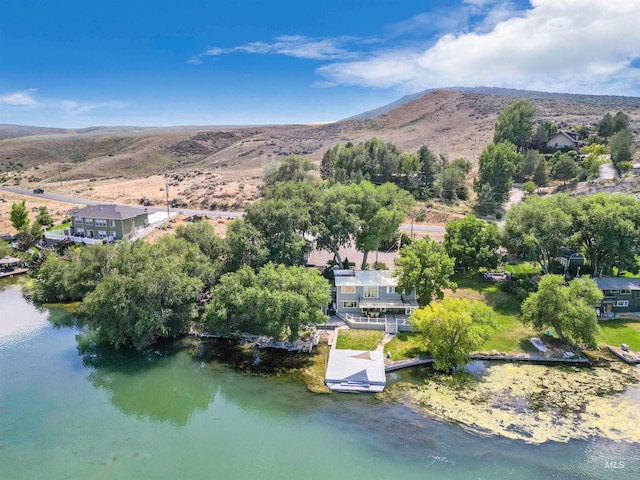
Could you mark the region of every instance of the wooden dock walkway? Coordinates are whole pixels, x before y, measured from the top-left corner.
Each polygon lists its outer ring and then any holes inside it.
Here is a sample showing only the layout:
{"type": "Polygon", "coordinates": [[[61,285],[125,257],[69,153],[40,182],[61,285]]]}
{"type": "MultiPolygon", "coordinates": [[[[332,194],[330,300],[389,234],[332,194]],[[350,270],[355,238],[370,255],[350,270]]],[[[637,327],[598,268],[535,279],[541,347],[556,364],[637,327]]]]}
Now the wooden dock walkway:
{"type": "Polygon", "coordinates": [[[6,271],[0,271],[0,278],[2,278],[11,277],[15,275],[27,273],[29,271],[28,268],[19,268],[14,270],[6,271]]]}
{"type": "Polygon", "coordinates": [[[633,352],[624,352],[621,348],[617,347],[607,346],[608,350],[619,358],[625,362],[629,364],[640,364],[640,354],[633,352]]]}
{"type": "MultiPolygon", "coordinates": [[[[512,355],[478,355],[470,355],[470,360],[494,361],[538,363],[542,364],[551,363],[558,363],[575,365],[578,364],[590,364],[587,358],[579,356],[573,358],[555,357],[549,357],[537,355],[520,354],[512,355]]],[[[390,372],[411,367],[433,363],[433,357],[416,358],[396,361],[390,360],[386,360],[385,365],[385,372],[390,372]]],[[[639,361],[633,363],[640,363],[640,359],[639,361]]]]}

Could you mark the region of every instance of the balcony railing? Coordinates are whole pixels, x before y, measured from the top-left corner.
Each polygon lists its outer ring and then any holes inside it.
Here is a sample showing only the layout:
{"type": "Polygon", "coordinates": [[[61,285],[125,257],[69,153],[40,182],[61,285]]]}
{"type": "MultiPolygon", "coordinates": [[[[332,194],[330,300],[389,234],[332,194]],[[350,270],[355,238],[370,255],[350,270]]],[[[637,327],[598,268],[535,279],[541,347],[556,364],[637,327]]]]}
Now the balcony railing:
{"type": "Polygon", "coordinates": [[[101,244],[105,241],[109,242],[114,240],[111,238],[107,238],[103,239],[97,238],[82,237],[73,235],[66,235],[52,232],[44,231],[44,237],[49,240],[58,241],[73,241],[74,243],[95,244],[101,244]]]}

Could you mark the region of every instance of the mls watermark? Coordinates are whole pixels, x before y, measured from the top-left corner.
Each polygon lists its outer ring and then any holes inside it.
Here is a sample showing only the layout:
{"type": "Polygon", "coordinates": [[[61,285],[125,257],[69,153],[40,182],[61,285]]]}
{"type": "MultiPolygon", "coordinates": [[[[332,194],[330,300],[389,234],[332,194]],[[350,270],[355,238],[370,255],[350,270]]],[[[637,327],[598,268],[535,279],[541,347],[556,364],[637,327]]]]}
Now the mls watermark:
{"type": "Polygon", "coordinates": [[[623,460],[617,459],[619,460],[609,460],[605,461],[604,467],[605,469],[616,470],[620,470],[625,468],[625,461],[623,460]]]}

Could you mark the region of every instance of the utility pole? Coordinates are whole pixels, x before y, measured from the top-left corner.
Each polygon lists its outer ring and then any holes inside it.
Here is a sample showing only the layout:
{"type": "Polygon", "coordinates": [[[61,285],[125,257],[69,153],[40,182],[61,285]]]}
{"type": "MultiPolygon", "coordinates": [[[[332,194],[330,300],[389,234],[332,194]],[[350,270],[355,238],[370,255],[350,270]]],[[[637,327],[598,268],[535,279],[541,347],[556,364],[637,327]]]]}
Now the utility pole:
{"type": "Polygon", "coordinates": [[[165,187],[166,199],[167,217],[168,222],[170,220],[170,216],[169,197],[169,192],[168,177],[166,173],[164,174],[165,178],[165,187]]]}

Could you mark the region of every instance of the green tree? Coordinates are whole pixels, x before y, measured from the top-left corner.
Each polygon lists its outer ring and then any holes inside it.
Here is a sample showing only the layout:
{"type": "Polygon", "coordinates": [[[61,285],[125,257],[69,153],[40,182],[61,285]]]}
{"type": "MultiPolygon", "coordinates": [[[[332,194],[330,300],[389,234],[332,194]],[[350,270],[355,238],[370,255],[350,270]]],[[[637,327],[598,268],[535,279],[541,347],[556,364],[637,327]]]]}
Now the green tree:
{"type": "Polygon", "coordinates": [[[546,161],[543,155],[540,155],[537,160],[536,164],[533,171],[532,178],[537,187],[543,187],[547,185],[548,179],[548,170],[547,166],[546,161]]]}
{"type": "Polygon", "coordinates": [[[179,259],[168,257],[141,262],[140,269],[129,275],[123,275],[117,272],[110,272],[99,282],[95,289],[86,296],[80,310],[90,326],[97,332],[98,336],[116,348],[128,346],[141,350],[154,343],[158,338],[178,335],[187,332],[191,323],[196,317],[195,301],[203,286],[201,280],[189,276],[180,264],[179,259]]]}
{"type": "Polygon", "coordinates": [[[591,265],[594,274],[608,274],[612,272],[613,266],[617,266],[619,270],[627,270],[634,271],[637,267],[636,258],[640,253],[640,237],[638,232],[640,228],[640,202],[636,201],[633,196],[621,194],[611,194],[600,193],[593,195],[574,197],[572,209],[565,208],[565,212],[570,210],[573,218],[573,242],[583,253],[591,265]]]}
{"type": "Polygon", "coordinates": [[[26,250],[36,245],[41,240],[43,235],[43,231],[40,225],[36,222],[31,223],[27,219],[27,222],[19,231],[17,236],[18,240],[17,242],[22,250],[26,250]]]}
{"type": "Polygon", "coordinates": [[[214,262],[225,264],[229,255],[229,251],[227,242],[216,234],[215,229],[212,224],[202,221],[192,223],[178,226],[175,234],[177,238],[182,238],[188,242],[198,246],[201,252],[214,262]]]}
{"type": "Polygon", "coordinates": [[[466,200],[468,197],[468,191],[466,181],[465,171],[460,166],[462,165],[450,164],[443,169],[437,184],[436,191],[441,198],[444,198],[450,200],[466,200]]]}
{"type": "Polygon", "coordinates": [[[562,181],[564,186],[566,181],[570,180],[576,177],[578,173],[578,168],[574,160],[570,156],[566,155],[562,155],[557,161],[554,165],[552,175],[554,179],[562,181]]]}
{"type": "Polygon", "coordinates": [[[495,196],[495,200],[500,204],[504,203],[508,198],[509,192],[511,188],[513,175],[516,171],[520,161],[520,154],[517,153],[515,145],[509,142],[491,143],[482,152],[479,159],[479,169],[478,176],[474,182],[474,189],[478,194],[481,190],[483,185],[489,185],[495,196]]]}
{"type": "Polygon", "coordinates": [[[622,130],[628,130],[630,127],[630,117],[626,114],[620,111],[613,117],[612,128],[613,133],[616,133],[622,130]]]}
{"type": "Polygon", "coordinates": [[[425,145],[422,145],[418,151],[418,157],[421,166],[420,171],[421,179],[427,189],[432,190],[434,186],[437,175],[441,169],[440,163],[436,155],[425,145]]]}
{"type": "Polygon", "coordinates": [[[349,188],[341,184],[335,184],[322,191],[319,206],[315,213],[315,220],[318,230],[315,242],[318,249],[333,252],[334,260],[340,269],[344,266],[339,252],[340,248],[350,243],[358,231],[360,220],[355,212],[356,207],[350,203],[349,188]]]}
{"type": "Polygon", "coordinates": [[[311,181],[316,178],[314,172],[318,169],[317,165],[307,158],[297,155],[290,155],[278,162],[272,163],[266,165],[263,174],[263,180],[266,185],[272,185],[278,182],[286,182],[291,181],[296,182],[311,181]]]}
{"type": "Polygon", "coordinates": [[[528,181],[523,184],[522,188],[525,195],[525,198],[535,193],[537,188],[534,182],[532,181],[528,181]]]}
{"type": "Polygon", "coordinates": [[[500,236],[496,224],[488,224],[472,215],[468,215],[463,220],[447,222],[443,245],[448,256],[455,259],[455,271],[477,271],[481,268],[493,269],[497,267],[498,261],[497,250],[500,244],[500,236]]]}
{"type": "Polygon", "coordinates": [[[551,137],[557,133],[558,129],[556,125],[552,122],[548,120],[542,120],[539,124],[536,129],[536,135],[539,142],[540,146],[544,146],[548,142],[551,137]]]}
{"type": "Polygon", "coordinates": [[[294,198],[287,200],[275,198],[261,200],[249,206],[246,210],[245,221],[253,226],[265,238],[265,245],[269,250],[268,260],[278,264],[293,265],[301,265],[304,261],[304,253],[308,250],[308,245],[304,237],[305,233],[311,230],[311,217],[308,205],[299,198],[294,198]]]}
{"type": "Polygon", "coordinates": [[[321,307],[327,304],[331,298],[329,284],[314,270],[308,270],[303,267],[287,267],[280,265],[267,264],[257,273],[247,267],[228,273],[222,277],[219,284],[213,289],[211,302],[205,307],[204,324],[209,331],[227,334],[246,332],[258,335],[266,335],[277,340],[294,340],[298,335],[300,325],[322,323],[326,318],[321,311],[321,307]]]}
{"type": "Polygon", "coordinates": [[[614,132],[613,116],[607,112],[598,124],[597,130],[598,136],[606,138],[610,137],[614,132]]]}
{"type": "Polygon", "coordinates": [[[418,331],[426,349],[434,358],[434,365],[437,370],[452,371],[465,365],[469,360],[469,354],[473,351],[479,349],[490,336],[495,327],[492,318],[492,310],[486,305],[479,302],[447,297],[442,300],[415,311],[411,317],[411,324],[413,329],[418,331]]]}
{"type": "Polygon", "coordinates": [[[580,151],[581,154],[586,155],[586,158],[584,158],[582,166],[590,177],[594,177],[598,175],[599,166],[607,161],[604,156],[608,151],[607,146],[600,144],[594,143],[590,145],[582,147],[580,151]]]}
{"type": "Polygon", "coordinates": [[[553,328],[561,340],[584,344],[590,347],[596,346],[595,336],[598,326],[594,306],[602,300],[603,295],[593,280],[585,278],[574,279],[567,287],[562,276],[558,275],[545,275],[539,283],[537,292],[530,294],[522,306],[522,318],[524,323],[533,325],[535,329],[553,328]]]}
{"type": "Polygon", "coordinates": [[[533,132],[533,121],[535,117],[536,111],[531,101],[524,99],[518,99],[506,107],[499,115],[495,127],[493,142],[497,144],[503,142],[509,142],[515,145],[521,152],[525,149],[527,143],[533,132]]]}
{"type": "Polygon", "coordinates": [[[53,225],[53,219],[48,210],[47,206],[43,205],[38,208],[39,213],[36,218],[37,223],[42,226],[48,226],[53,225]]]}
{"type": "Polygon", "coordinates": [[[455,260],[448,256],[443,246],[429,238],[425,238],[404,246],[400,249],[400,256],[397,262],[398,268],[394,271],[393,275],[398,278],[398,286],[402,291],[410,292],[415,289],[419,305],[423,307],[431,302],[434,298],[442,299],[445,289],[456,289],[456,284],[449,279],[454,272],[455,260]]]}
{"type": "Polygon", "coordinates": [[[236,271],[246,266],[254,270],[256,270],[266,264],[269,253],[264,236],[254,227],[242,219],[235,219],[228,224],[226,238],[227,248],[229,252],[227,267],[229,271],[236,271]]]}
{"type": "Polygon", "coordinates": [[[543,162],[545,157],[535,150],[529,149],[522,159],[516,177],[515,177],[518,181],[525,182],[532,179],[533,174],[536,167],[541,158],[543,162]]]}
{"type": "Polygon", "coordinates": [[[358,184],[352,184],[348,186],[346,193],[352,206],[352,210],[359,219],[358,228],[355,235],[356,248],[363,253],[362,270],[366,269],[368,253],[379,248],[382,243],[390,240],[396,235],[399,226],[413,207],[415,203],[413,197],[393,184],[388,183],[376,186],[369,182],[364,181],[358,184]]]}
{"type": "Polygon", "coordinates": [[[625,162],[630,162],[633,158],[634,154],[633,141],[633,137],[628,129],[622,129],[614,134],[610,139],[609,146],[612,162],[618,166],[619,166],[625,162]]]}
{"type": "Polygon", "coordinates": [[[545,273],[549,273],[551,259],[555,257],[562,246],[566,245],[571,234],[572,219],[570,214],[563,209],[563,202],[569,197],[543,198],[536,196],[531,196],[524,201],[513,205],[506,215],[503,237],[503,243],[512,253],[522,253],[522,248],[533,258],[539,261],[545,273]]]}
{"type": "Polygon", "coordinates": [[[13,226],[17,230],[21,230],[29,224],[28,211],[25,200],[13,203],[10,212],[10,220],[13,226]]]}

